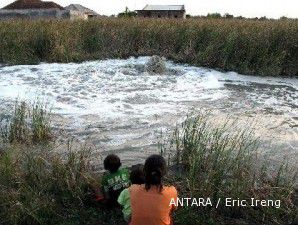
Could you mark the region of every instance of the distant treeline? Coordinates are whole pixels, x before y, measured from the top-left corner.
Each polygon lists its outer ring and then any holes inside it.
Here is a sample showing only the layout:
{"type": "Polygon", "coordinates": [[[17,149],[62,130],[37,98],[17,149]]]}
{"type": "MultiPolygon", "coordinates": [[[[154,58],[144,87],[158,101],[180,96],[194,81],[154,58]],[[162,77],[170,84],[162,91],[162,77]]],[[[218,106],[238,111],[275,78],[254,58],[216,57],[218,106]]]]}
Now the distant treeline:
{"type": "MultiPolygon", "coordinates": [[[[207,16],[192,16],[188,14],[187,17],[188,18],[213,18],[220,19],[218,18],[229,19],[237,19],[254,20],[277,20],[275,19],[267,18],[266,16],[250,18],[245,17],[241,16],[235,16],[231,14],[227,13],[223,15],[222,15],[219,13],[208,13],[207,16]]],[[[280,20],[294,20],[296,19],[289,18],[285,16],[283,16],[278,19],[280,20]]]]}
{"type": "Polygon", "coordinates": [[[223,19],[193,18],[185,20],[165,19],[127,19],[106,18],[86,21],[49,20],[45,21],[6,21],[0,22],[0,64],[33,64],[41,62],[78,62],[86,60],[113,58],[126,58],[131,56],[158,55],[166,57],[177,62],[229,71],[236,71],[243,74],[250,74],[276,76],[282,75],[289,76],[298,76],[298,20],[247,20],[235,19],[231,20],[223,19]]]}

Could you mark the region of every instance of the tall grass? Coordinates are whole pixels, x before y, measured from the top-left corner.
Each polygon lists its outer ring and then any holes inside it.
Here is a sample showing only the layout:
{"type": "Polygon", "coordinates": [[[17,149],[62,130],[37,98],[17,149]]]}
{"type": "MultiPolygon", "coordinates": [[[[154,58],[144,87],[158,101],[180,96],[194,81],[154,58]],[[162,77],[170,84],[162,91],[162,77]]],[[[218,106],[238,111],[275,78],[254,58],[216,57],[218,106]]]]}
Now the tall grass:
{"type": "Polygon", "coordinates": [[[25,225],[46,224],[82,224],[83,220],[87,220],[85,224],[90,224],[90,221],[101,220],[98,215],[86,219],[85,214],[90,216],[97,211],[91,207],[87,208],[85,206],[89,196],[86,190],[90,185],[101,181],[95,179],[96,176],[91,172],[90,165],[91,153],[89,149],[83,149],[77,152],[65,148],[65,155],[63,157],[57,153],[53,153],[49,147],[42,146],[38,146],[27,148],[12,146],[3,153],[0,158],[0,224],[6,225],[27,224],[25,225]]]}
{"type": "Polygon", "coordinates": [[[33,142],[39,142],[43,141],[50,140],[52,135],[50,113],[46,110],[48,110],[46,106],[41,103],[36,103],[32,105],[31,118],[32,118],[31,122],[32,138],[33,142]]]}
{"type": "Polygon", "coordinates": [[[25,102],[16,101],[13,108],[13,113],[8,116],[0,118],[0,141],[7,143],[38,143],[45,142],[49,141],[52,137],[51,122],[50,114],[47,110],[46,106],[39,102],[33,104],[29,104],[25,102]]]}
{"type": "MultiPolygon", "coordinates": [[[[179,197],[209,197],[213,200],[227,197],[245,199],[253,197],[257,199],[264,199],[281,200],[281,208],[267,207],[251,207],[245,208],[235,207],[229,208],[221,205],[216,209],[212,207],[180,207],[175,215],[175,224],[235,224],[236,219],[244,224],[289,224],[297,212],[297,209],[293,202],[295,176],[291,174],[285,163],[273,173],[267,169],[266,164],[256,164],[256,155],[258,148],[258,141],[250,129],[238,129],[237,123],[227,120],[221,127],[210,122],[210,117],[203,113],[197,116],[188,118],[182,125],[177,127],[168,145],[161,146],[163,155],[170,156],[170,165],[175,172],[167,181],[175,185],[179,190],[179,197]]],[[[17,104],[8,129],[14,132],[7,132],[9,143],[2,148],[0,154],[0,224],[7,225],[100,225],[122,225],[122,215],[120,210],[115,209],[111,211],[104,207],[93,203],[93,187],[100,187],[100,175],[93,170],[94,155],[91,149],[83,145],[79,151],[73,149],[71,143],[65,146],[65,150],[58,153],[55,145],[42,142],[35,142],[35,136],[44,138],[44,132],[40,132],[40,128],[45,127],[42,117],[45,112],[39,110],[41,106],[36,106],[32,109],[38,111],[35,126],[30,126],[32,119],[26,120],[26,103],[17,104]],[[15,134],[15,127],[29,130],[29,136],[23,132],[15,134]],[[36,128],[36,132],[30,131],[36,128]]]]}
{"type": "Polygon", "coordinates": [[[29,64],[43,61],[54,62],[65,62],[112,58],[124,58],[132,56],[153,55],[160,55],[181,63],[188,63],[194,65],[235,71],[246,74],[277,76],[281,75],[292,76],[298,76],[298,45],[298,20],[274,20],[256,21],[252,20],[202,19],[175,20],[163,19],[118,19],[107,18],[87,21],[0,21],[0,63],[15,64],[29,64]]]}
{"type": "Polygon", "coordinates": [[[94,205],[94,189],[99,187],[100,176],[93,172],[92,161],[94,161],[94,155],[91,149],[84,145],[80,147],[74,145],[70,142],[65,143],[64,149],[60,146],[58,152],[56,144],[52,141],[53,135],[51,127],[50,113],[47,111],[47,107],[39,102],[32,104],[16,101],[12,115],[7,116],[2,119],[0,128],[1,132],[0,159],[0,225],[55,225],[59,224],[63,225],[98,224],[109,224],[109,221],[116,225],[118,220],[122,218],[121,212],[111,212],[106,210],[102,210],[94,205]]]}
{"type": "Polygon", "coordinates": [[[180,196],[184,197],[205,198],[210,197],[213,203],[213,207],[186,207],[182,208],[178,211],[177,220],[178,224],[198,224],[200,221],[208,224],[218,224],[220,220],[222,223],[225,218],[236,219],[240,219],[255,224],[289,224],[297,213],[297,206],[294,205],[295,192],[294,186],[297,181],[297,168],[292,170],[285,163],[276,167],[275,171],[269,170],[266,163],[261,160],[258,156],[258,147],[259,143],[258,139],[254,136],[252,128],[248,122],[246,128],[241,128],[237,125],[237,121],[227,119],[220,125],[211,122],[211,118],[205,112],[198,115],[187,118],[185,122],[175,130],[167,147],[163,146],[162,153],[166,156],[170,156],[172,167],[179,172],[172,176],[172,180],[176,183],[182,182],[180,196]],[[269,200],[281,200],[281,208],[269,207],[226,207],[224,204],[225,198],[237,199],[250,201],[251,198],[269,200]],[[223,201],[216,210],[215,206],[219,198],[223,201]]]}

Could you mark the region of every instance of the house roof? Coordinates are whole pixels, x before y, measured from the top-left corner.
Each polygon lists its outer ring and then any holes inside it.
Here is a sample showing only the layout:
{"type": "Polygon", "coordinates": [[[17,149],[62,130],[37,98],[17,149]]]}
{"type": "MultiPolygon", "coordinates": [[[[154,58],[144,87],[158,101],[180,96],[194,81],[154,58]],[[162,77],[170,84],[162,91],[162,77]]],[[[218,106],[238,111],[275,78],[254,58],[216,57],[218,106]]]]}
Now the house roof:
{"type": "Polygon", "coordinates": [[[184,12],[185,8],[184,5],[147,5],[141,10],[148,11],[161,11],[165,10],[170,11],[178,11],[183,10],[184,12]]]}
{"type": "Polygon", "coordinates": [[[3,9],[13,10],[16,9],[64,9],[63,7],[53,2],[44,1],[38,0],[17,0],[12,3],[4,7],[3,9]]]}
{"type": "Polygon", "coordinates": [[[96,12],[90,9],[79,4],[71,4],[67,6],[66,5],[65,9],[74,11],[78,11],[86,14],[99,15],[96,12]]]}

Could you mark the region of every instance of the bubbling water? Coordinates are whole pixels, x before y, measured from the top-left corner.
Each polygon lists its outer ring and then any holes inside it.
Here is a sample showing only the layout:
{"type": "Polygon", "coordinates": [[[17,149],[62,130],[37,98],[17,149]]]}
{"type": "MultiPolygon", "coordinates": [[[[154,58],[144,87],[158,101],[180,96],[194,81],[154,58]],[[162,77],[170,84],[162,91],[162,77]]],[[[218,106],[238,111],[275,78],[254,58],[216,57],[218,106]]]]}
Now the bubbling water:
{"type": "Polygon", "coordinates": [[[4,67],[0,67],[0,112],[7,113],[7,105],[11,103],[18,97],[23,100],[33,101],[37,99],[47,102],[55,115],[54,120],[55,127],[63,127],[71,134],[83,140],[88,138],[103,151],[116,151],[123,155],[124,160],[135,162],[153,152],[157,151],[156,143],[159,132],[173,128],[177,123],[182,122],[188,112],[203,109],[212,109],[215,118],[230,114],[234,115],[245,120],[250,117],[257,117],[260,121],[260,125],[257,131],[264,137],[264,143],[273,139],[282,147],[281,153],[293,154],[297,159],[298,79],[292,78],[278,78],[240,75],[234,72],[221,72],[210,69],[177,64],[169,61],[164,61],[165,73],[149,73],[145,70],[151,57],[140,57],[121,60],[108,60],[63,64],[51,63],[53,64],[44,63],[37,65],[27,65],[4,67]]]}

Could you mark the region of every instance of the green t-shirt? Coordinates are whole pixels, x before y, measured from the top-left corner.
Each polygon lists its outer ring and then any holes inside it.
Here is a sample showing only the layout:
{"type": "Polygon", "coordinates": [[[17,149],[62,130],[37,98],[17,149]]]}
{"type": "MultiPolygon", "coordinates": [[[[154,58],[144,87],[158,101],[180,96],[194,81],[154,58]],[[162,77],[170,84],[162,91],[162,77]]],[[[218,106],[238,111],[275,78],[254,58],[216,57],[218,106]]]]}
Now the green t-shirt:
{"type": "Polygon", "coordinates": [[[117,199],[119,195],[121,191],[125,188],[129,187],[130,183],[129,176],[129,172],[127,168],[119,168],[117,172],[113,173],[109,173],[109,172],[103,176],[102,181],[102,185],[103,189],[106,194],[110,194],[114,192],[118,194],[117,197],[117,199]]]}
{"type": "Polygon", "coordinates": [[[125,220],[128,221],[131,215],[131,209],[130,196],[129,189],[127,188],[123,190],[120,194],[118,198],[118,202],[123,208],[122,210],[124,217],[125,220]]]}

